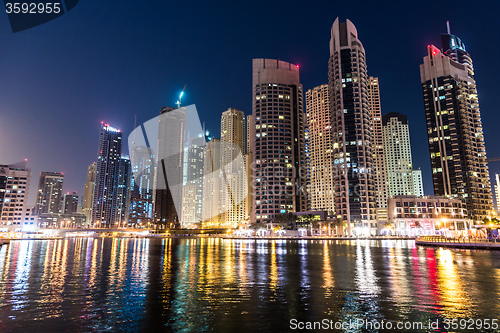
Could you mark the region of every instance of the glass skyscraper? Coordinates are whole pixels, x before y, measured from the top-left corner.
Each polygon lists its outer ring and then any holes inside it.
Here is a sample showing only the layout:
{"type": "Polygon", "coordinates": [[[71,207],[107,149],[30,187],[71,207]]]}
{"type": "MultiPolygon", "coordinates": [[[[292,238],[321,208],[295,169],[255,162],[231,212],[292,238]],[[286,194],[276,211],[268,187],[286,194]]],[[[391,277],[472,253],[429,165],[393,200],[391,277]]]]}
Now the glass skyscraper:
{"type": "Polygon", "coordinates": [[[92,222],[99,227],[115,227],[120,222],[120,218],[117,216],[118,212],[118,197],[120,174],[122,143],[122,132],[119,130],[107,124],[102,124],[100,134],[98,157],[96,165],[96,173],[92,214],[92,222]]]}
{"type": "Polygon", "coordinates": [[[252,147],[253,147],[252,186],[253,205],[251,215],[251,222],[264,223],[274,220],[275,215],[291,212],[305,211],[307,207],[307,167],[306,162],[304,128],[306,120],[303,105],[303,89],[299,79],[299,66],[279,60],[269,59],[253,59],[253,121],[255,125],[252,147]]]}
{"type": "Polygon", "coordinates": [[[448,32],[442,35],[443,51],[433,45],[428,46],[427,53],[420,68],[428,135],[434,191],[435,195],[459,198],[465,201],[469,217],[475,221],[479,221],[487,218],[492,209],[492,195],[480,112],[474,71],[471,58],[465,47],[464,43],[456,36],[452,35],[448,32]]]}
{"type": "Polygon", "coordinates": [[[331,30],[329,69],[329,84],[332,122],[334,171],[335,212],[346,224],[348,235],[352,234],[353,228],[357,234],[375,234],[378,228],[375,218],[375,192],[374,185],[372,144],[373,140],[372,127],[372,119],[369,101],[368,79],[364,46],[358,38],[357,30],[351,21],[341,22],[336,18],[331,30]]]}

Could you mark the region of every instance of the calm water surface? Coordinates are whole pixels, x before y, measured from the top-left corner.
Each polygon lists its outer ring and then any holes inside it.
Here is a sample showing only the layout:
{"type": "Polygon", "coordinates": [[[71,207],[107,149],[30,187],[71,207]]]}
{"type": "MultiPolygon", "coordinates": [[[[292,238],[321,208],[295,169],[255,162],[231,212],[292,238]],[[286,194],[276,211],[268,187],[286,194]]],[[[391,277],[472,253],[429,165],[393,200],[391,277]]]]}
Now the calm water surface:
{"type": "MultiPolygon", "coordinates": [[[[452,318],[500,318],[500,252],[437,249],[417,247],[413,241],[335,241],[227,240],[218,238],[180,239],[77,238],[57,240],[16,241],[0,248],[0,332],[74,332],[105,331],[190,332],[207,331],[226,332],[289,331],[292,318],[302,321],[319,321],[326,318],[335,321],[364,319],[373,320],[429,320],[452,318]]],[[[345,330],[355,332],[364,330],[345,330]]]]}

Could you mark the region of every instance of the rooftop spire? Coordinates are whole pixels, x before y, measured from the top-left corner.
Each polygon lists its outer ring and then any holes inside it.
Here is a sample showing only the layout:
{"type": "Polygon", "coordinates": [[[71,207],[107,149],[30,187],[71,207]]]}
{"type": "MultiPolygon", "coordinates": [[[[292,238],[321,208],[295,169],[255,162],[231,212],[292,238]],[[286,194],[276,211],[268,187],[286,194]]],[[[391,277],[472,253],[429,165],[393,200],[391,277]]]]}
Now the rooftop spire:
{"type": "Polygon", "coordinates": [[[450,26],[449,21],[446,22],[447,28],[447,34],[451,34],[450,31],[450,26]]]}

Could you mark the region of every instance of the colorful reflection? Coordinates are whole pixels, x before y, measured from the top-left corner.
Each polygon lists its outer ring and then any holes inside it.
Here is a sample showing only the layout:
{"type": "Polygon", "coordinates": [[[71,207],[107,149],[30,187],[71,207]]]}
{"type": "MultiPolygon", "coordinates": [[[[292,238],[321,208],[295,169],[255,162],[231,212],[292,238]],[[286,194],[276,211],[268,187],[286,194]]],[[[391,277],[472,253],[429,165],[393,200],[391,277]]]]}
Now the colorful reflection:
{"type": "Polygon", "coordinates": [[[287,331],[290,319],[313,320],[325,318],[331,320],[406,320],[443,318],[487,318],[499,313],[500,275],[499,270],[500,254],[495,252],[417,248],[413,242],[336,241],[234,240],[218,238],[168,238],[164,239],[142,238],[69,238],[57,240],[17,241],[0,248],[0,331],[30,331],[44,326],[44,330],[105,331],[237,331],[246,328],[253,331],[287,331]]]}

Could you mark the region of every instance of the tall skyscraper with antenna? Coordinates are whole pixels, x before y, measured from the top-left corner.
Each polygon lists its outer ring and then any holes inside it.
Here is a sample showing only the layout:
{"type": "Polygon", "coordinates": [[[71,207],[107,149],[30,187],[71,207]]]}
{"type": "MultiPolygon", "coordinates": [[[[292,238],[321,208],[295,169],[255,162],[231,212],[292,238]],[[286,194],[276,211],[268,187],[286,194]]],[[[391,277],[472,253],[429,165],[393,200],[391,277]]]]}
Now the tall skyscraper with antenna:
{"type": "Polygon", "coordinates": [[[436,195],[459,198],[465,201],[469,217],[475,221],[479,221],[487,218],[492,209],[492,195],[479,104],[472,60],[461,39],[451,33],[447,22],[447,33],[442,35],[442,50],[432,44],[428,46],[427,53],[420,68],[428,135],[434,191],[436,195]]]}

